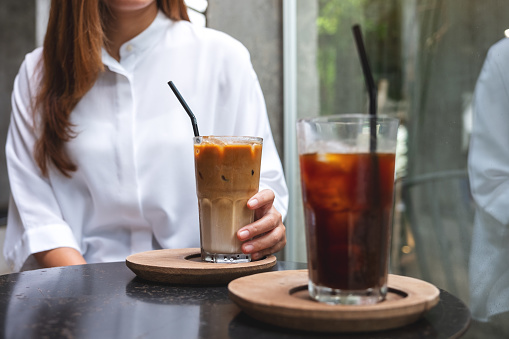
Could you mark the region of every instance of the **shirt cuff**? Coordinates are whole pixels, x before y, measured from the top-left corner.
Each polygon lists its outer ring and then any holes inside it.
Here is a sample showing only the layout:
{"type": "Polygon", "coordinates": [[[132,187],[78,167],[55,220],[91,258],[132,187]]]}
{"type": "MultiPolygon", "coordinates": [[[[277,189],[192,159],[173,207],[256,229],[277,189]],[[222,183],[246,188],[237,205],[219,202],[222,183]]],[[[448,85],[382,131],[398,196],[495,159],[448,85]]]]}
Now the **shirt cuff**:
{"type": "Polygon", "coordinates": [[[12,251],[6,254],[6,260],[10,267],[14,272],[18,272],[23,266],[25,262],[32,254],[57,248],[64,247],[74,248],[76,250],[81,253],[80,248],[69,226],[64,224],[53,224],[25,230],[25,231],[21,239],[14,247],[12,251]]]}

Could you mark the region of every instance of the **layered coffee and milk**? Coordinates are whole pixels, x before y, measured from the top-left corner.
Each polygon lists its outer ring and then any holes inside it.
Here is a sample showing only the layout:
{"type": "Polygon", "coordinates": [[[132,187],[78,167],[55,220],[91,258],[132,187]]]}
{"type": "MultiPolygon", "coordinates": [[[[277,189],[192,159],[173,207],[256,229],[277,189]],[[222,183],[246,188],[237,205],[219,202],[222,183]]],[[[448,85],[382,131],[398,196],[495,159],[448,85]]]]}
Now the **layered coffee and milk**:
{"type": "Polygon", "coordinates": [[[241,243],[236,237],[237,230],[254,221],[254,211],[247,208],[247,201],[259,190],[260,167],[262,151],[262,138],[250,137],[224,137],[204,136],[194,138],[195,169],[199,210],[202,260],[213,262],[246,262],[251,260],[250,255],[242,254],[241,243]]]}

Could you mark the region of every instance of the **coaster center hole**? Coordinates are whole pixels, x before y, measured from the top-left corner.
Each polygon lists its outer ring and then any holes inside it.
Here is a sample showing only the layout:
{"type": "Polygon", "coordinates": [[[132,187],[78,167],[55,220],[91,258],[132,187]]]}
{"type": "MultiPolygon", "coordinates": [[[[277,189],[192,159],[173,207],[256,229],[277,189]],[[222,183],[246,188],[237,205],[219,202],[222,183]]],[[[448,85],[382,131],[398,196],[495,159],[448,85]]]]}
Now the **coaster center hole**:
{"type": "Polygon", "coordinates": [[[187,260],[197,262],[201,262],[201,253],[196,253],[185,256],[184,259],[187,260]]]}

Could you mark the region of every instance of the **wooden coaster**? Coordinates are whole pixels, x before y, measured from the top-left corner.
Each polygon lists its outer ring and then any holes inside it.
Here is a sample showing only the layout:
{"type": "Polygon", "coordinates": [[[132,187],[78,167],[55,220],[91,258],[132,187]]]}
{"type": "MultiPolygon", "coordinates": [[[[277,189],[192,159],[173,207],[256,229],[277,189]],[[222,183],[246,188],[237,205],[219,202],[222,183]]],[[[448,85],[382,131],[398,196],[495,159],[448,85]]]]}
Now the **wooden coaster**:
{"type": "Polygon", "coordinates": [[[276,257],[272,255],[261,260],[245,263],[226,264],[216,263],[209,263],[201,261],[200,252],[200,248],[188,248],[184,249],[166,249],[143,252],[131,255],[126,258],[126,264],[138,277],[148,280],[162,283],[175,284],[209,285],[226,284],[237,278],[256,273],[269,271],[276,263],[276,257]]]}
{"type": "Polygon", "coordinates": [[[308,277],[308,270],[269,272],[236,279],[228,285],[230,298],[247,314],[258,320],[282,327],[300,330],[324,332],[366,332],[390,329],[400,327],[414,322],[439,302],[439,290],[432,284],[413,278],[394,275],[389,275],[388,281],[389,291],[386,300],[374,305],[332,305],[318,302],[311,299],[307,291],[308,277]]]}

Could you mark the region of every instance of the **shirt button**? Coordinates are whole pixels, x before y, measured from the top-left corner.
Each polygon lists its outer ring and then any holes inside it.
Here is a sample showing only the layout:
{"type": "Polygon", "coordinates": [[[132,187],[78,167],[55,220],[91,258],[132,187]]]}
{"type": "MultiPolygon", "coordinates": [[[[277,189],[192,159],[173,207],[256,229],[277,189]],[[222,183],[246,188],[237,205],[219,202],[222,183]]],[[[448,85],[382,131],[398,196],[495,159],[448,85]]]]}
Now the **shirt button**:
{"type": "Polygon", "coordinates": [[[129,52],[131,52],[133,50],[133,46],[130,44],[129,43],[126,47],[126,51],[129,52]]]}

